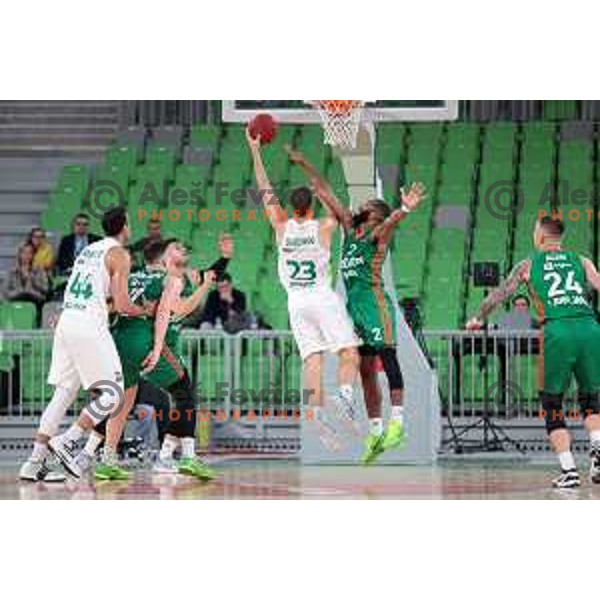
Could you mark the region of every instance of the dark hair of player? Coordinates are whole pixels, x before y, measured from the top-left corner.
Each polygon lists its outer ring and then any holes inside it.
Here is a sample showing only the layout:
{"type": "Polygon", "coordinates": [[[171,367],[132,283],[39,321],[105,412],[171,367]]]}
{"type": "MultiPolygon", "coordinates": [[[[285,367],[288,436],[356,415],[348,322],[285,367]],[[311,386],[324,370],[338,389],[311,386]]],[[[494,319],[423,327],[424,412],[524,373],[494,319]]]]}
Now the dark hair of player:
{"type": "Polygon", "coordinates": [[[307,187],[299,187],[294,189],[290,197],[290,204],[294,210],[294,214],[301,217],[306,216],[312,204],[312,195],[311,190],[307,187]]]}
{"type": "Polygon", "coordinates": [[[565,230],[565,226],[562,220],[552,218],[551,216],[546,215],[539,220],[540,227],[544,230],[544,232],[551,236],[559,237],[563,236],[565,230]]]}
{"type": "Polygon", "coordinates": [[[144,261],[149,264],[152,264],[158,261],[164,252],[165,246],[162,240],[154,240],[145,244],[143,250],[144,261]]]}
{"type": "Polygon", "coordinates": [[[127,224],[127,212],[125,207],[119,206],[108,210],[102,217],[102,229],[107,236],[115,236],[121,233],[124,228],[127,224]]]}
{"type": "Polygon", "coordinates": [[[369,208],[376,213],[378,217],[381,221],[385,221],[391,214],[392,211],[391,208],[385,201],[377,199],[372,199],[368,203],[369,208]]]}

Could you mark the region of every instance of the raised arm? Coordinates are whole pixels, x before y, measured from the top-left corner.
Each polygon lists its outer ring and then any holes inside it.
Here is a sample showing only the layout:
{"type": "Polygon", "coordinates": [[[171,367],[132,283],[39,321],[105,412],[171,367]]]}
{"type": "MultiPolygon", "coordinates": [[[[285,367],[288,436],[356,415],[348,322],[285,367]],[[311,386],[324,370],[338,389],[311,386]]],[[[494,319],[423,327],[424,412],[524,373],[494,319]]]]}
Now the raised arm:
{"type": "Polygon", "coordinates": [[[467,329],[472,330],[480,329],[486,319],[497,307],[501,305],[513,295],[521,284],[528,280],[531,264],[530,259],[525,259],[516,265],[506,279],[484,299],[476,316],[469,320],[466,326],[467,329]]]}
{"type": "Polygon", "coordinates": [[[216,280],[216,274],[213,270],[204,272],[202,282],[191,295],[185,298],[178,297],[173,306],[173,313],[179,317],[186,317],[197,309],[204,301],[213,284],[216,280]]]}
{"type": "Polygon", "coordinates": [[[375,229],[374,234],[375,238],[380,242],[387,244],[390,240],[395,228],[412,210],[416,209],[421,202],[426,198],[425,188],[422,183],[412,183],[408,189],[401,188],[401,208],[394,210],[388,218],[380,225],[375,229]]]}
{"type": "Polygon", "coordinates": [[[591,260],[587,258],[582,258],[582,262],[585,270],[587,280],[591,287],[593,287],[596,291],[600,291],[600,274],[591,260]]]}
{"type": "Polygon", "coordinates": [[[254,167],[254,171],[259,193],[262,198],[263,206],[274,229],[278,232],[283,228],[285,222],[284,215],[279,199],[274,193],[263,163],[260,148],[260,135],[256,139],[252,137],[248,129],[246,129],[246,139],[251,152],[254,167]]]}
{"type": "Polygon", "coordinates": [[[148,314],[148,307],[135,305],[130,302],[128,291],[128,282],[131,266],[131,259],[128,251],[121,247],[115,247],[110,250],[106,257],[107,266],[111,279],[111,293],[113,308],[115,312],[128,316],[133,317],[143,316],[148,314]]]}
{"type": "Polygon", "coordinates": [[[142,365],[144,369],[143,373],[147,373],[153,370],[158,362],[163,349],[164,342],[170,321],[171,316],[182,289],[182,282],[180,277],[168,276],[159,302],[155,318],[154,331],[154,342],[153,349],[144,361],[142,365]]]}
{"type": "Polygon", "coordinates": [[[328,213],[340,223],[344,229],[350,229],[352,222],[352,217],[351,213],[340,201],[335,195],[327,182],[301,152],[294,150],[289,146],[284,147],[292,162],[302,168],[313,186],[317,196],[328,213]]]}

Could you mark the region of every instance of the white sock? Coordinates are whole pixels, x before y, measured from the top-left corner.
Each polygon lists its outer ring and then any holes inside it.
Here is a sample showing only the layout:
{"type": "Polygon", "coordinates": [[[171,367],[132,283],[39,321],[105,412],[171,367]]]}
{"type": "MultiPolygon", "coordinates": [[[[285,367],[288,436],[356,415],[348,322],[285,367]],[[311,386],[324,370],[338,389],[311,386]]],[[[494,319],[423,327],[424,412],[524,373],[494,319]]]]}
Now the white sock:
{"type": "Polygon", "coordinates": [[[562,469],[566,471],[571,470],[575,470],[576,468],[574,458],[570,450],[565,452],[558,453],[558,458],[560,462],[562,469]]]}
{"type": "Polygon", "coordinates": [[[89,456],[91,457],[95,456],[95,454],[99,446],[103,441],[103,437],[95,431],[92,431],[86,443],[83,451],[89,456]]]}
{"type": "Polygon", "coordinates": [[[589,435],[590,435],[590,439],[591,445],[594,448],[600,448],[600,430],[592,430],[589,435]]]}
{"type": "Polygon", "coordinates": [[[29,460],[32,462],[41,462],[48,456],[50,452],[48,446],[45,444],[40,443],[36,441],[33,446],[33,450],[29,460]]]}
{"type": "Polygon", "coordinates": [[[391,410],[391,419],[398,422],[402,424],[403,422],[404,407],[401,405],[392,405],[391,410]]]}
{"type": "Polygon", "coordinates": [[[346,399],[351,400],[353,396],[353,386],[349,384],[342,384],[344,385],[340,385],[338,389],[338,393],[342,398],[346,399]]]}
{"type": "Polygon", "coordinates": [[[159,455],[160,460],[170,460],[173,456],[173,455],[179,444],[179,440],[170,435],[166,435],[163,442],[159,455]]]}
{"type": "Polygon", "coordinates": [[[182,458],[195,458],[195,442],[194,438],[190,437],[185,438],[181,438],[180,443],[181,441],[182,458]]]}
{"type": "Polygon", "coordinates": [[[103,452],[103,462],[109,465],[113,465],[117,464],[118,460],[118,456],[116,450],[109,447],[105,445],[103,452]]]}
{"type": "Polygon", "coordinates": [[[65,432],[64,437],[72,441],[78,441],[85,434],[85,430],[81,427],[76,422],[65,432]]]}
{"type": "Polygon", "coordinates": [[[370,433],[374,435],[381,435],[383,432],[383,418],[373,418],[369,419],[369,423],[370,433]]]}

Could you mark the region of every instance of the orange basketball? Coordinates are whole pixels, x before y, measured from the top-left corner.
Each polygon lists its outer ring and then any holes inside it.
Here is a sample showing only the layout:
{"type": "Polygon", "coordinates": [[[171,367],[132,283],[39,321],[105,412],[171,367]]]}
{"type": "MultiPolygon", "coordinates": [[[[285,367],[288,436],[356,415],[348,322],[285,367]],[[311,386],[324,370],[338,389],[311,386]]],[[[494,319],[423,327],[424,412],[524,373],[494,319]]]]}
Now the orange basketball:
{"type": "Polygon", "coordinates": [[[269,113],[260,113],[251,120],[248,126],[251,137],[254,138],[260,136],[261,145],[270,144],[276,136],[278,128],[278,123],[269,113]]]}

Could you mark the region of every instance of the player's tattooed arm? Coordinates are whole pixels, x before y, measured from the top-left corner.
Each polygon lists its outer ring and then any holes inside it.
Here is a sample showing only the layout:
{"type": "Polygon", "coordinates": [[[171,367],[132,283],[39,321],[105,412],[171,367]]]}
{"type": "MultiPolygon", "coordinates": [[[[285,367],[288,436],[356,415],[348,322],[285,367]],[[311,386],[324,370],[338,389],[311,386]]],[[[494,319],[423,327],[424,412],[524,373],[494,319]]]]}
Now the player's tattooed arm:
{"type": "Polygon", "coordinates": [[[129,253],[122,247],[115,247],[108,252],[106,260],[111,279],[111,296],[114,309],[117,313],[132,317],[145,316],[147,313],[147,308],[143,306],[139,306],[131,303],[129,298],[128,289],[128,282],[131,266],[131,258],[129,253]]]}
{"type": "Polygon", "coordinates": [[[255,176],[258,187],[258,192],[262,200],[264,209],[268,216],[270,222],[277,233],[282,230],[285,223],[284,213],[278,197],[274,192],[265,169],[260,150],[260,135],[253,139],[247,128],[246,130],[246,139],[252,155],[255,176]]]}
{"type": "Polygon", "coordinates": [[[156,313],[154,327],[154,343],[153,348],[142,364],[144,374],[153,370],[158,362],[164,346],[164,342],[170,321],[171,315],[180,296],[183,286],[181,277],[168,276],[165,285],[156,313]]]}
{"type": "Polygon", "coordinates": [[[173,313],[179,317],[185,317],[187,316],[199,308],[205,300],[208,293],[217,279],[217,275],[214,271],[210,270],[203,273],[203,280],[190,296],[183,298],[179,297],[173,307],[173,313]]]}
{"type": "Polygon", "coordinates": [[[587,258],[582,258],[582,261],[586,275],[587,280],[590,286],[594,288],[596,291],[600,291],[600,274],[591,260],[587,258]]]}
{"type": "Polygon", "coordinates": [[[296,151],[286,144],[285,149],[288,154],[290,161],[303,169],[311,183],[317,196],[328,214],[329,217],[333,218],[338,222],[346,229],[351,228],[352,218],[351,213],[340,201],[335,195],[326,180],[321,176],[317,170],[306,158],[303,153],[296,151]]]}
{"type": "Polygon", "coordinates": [[[476,316],[467,323],[467,329],[479,329],[487,317],[499,306],[505,302],[516,292],[520,285],[528,280],[531,265],[531,261],[527,259],[517,264],[506,279],[484,299],[476,316]]]}
{"type": "Polygon", "coordinates": [[[425,186],[421,183],[413,183],[407,188],[401,188],[401,208],[394,210],[388,218],[379,226],[375,229],[374,234],[378,241],[387,245],[391,239],[395,228],[412,210],[416,209],[419,205],[426,197],[426,191],[425,186]]]}

